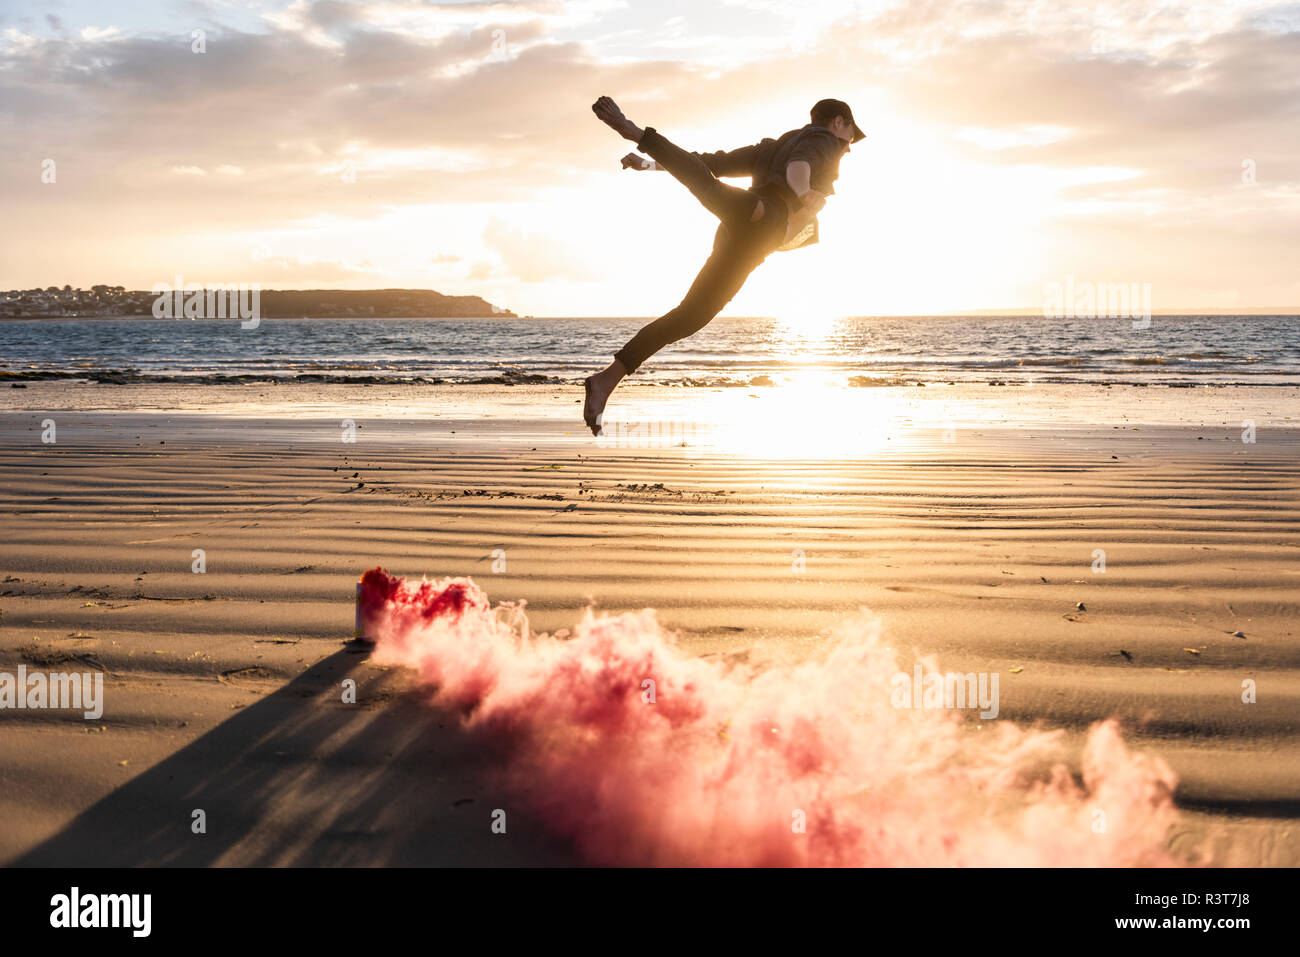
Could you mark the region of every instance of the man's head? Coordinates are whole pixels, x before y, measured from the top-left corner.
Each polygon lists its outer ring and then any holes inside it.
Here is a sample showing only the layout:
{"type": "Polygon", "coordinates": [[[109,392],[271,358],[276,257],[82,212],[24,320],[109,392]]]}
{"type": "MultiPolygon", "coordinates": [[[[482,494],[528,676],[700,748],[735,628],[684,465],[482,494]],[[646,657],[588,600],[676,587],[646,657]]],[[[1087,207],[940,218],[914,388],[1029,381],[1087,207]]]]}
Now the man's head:
{"type": "Polygon", "coordinates": [[[857,142],[866,136],[854,121],[852,112],[847,103],[836,99],[823,99],[814,105],[810,112],[810,119],[813,124],[825,127],[845,142],[847,152],[849,143],[857,142]]]}

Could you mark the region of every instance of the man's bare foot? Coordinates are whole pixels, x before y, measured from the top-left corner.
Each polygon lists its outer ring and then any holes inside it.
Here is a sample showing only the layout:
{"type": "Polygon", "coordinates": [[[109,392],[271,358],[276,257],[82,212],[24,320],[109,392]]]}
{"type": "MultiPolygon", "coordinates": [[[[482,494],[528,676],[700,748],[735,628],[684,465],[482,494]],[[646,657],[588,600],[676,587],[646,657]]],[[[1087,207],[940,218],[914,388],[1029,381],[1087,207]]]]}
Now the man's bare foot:
{"type": "Polygon", "coordinates": [[[584,421],[594,435],[599,436],[602,430],[604,409],[609,398],[617,384],[626,374],[622,364],[616,359],[604,370],[584,380],[585,399],[584,404],[584,421]]]}
{"type": "Polygon", "coordinates": [[[593,111],[599,119],[625,139],[635,142],[639,141],[644,134],[644,130],[633,123],[626,117],[614,101],[608,96],[600,96],[592,106],[593,111]]]}

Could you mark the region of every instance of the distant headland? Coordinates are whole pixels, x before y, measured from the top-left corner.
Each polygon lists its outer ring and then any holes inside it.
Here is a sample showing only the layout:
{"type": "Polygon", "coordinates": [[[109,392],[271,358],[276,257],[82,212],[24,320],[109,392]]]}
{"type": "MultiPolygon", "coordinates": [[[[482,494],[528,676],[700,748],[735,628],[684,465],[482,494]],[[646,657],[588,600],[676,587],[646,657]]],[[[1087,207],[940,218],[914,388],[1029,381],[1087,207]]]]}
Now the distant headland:
{"type": "MultiPolygon", "coordinates": [[[[433,318],[516,317],[512,311],[498,307],[477,296],[456,296],[423,289],[315,290],[278,290],[260,289],[260,310],[262,318],[433,318]]],[[[0,291],[0,319],[45,318],[152,318],[157,292],[128,289],[121,286],[97,285],[84,289],[67,286],[0,291]]]]}

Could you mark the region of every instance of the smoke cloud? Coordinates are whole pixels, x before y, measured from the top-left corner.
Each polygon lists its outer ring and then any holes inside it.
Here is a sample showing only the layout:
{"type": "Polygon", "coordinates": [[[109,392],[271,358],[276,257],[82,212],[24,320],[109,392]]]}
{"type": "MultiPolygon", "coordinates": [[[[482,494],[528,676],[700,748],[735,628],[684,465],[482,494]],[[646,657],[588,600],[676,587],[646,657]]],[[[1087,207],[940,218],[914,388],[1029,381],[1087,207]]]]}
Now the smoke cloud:
{"type": "Polygon", "coordinates": [[[1176,777],[1161,759],[1129,751],[1114,720],[1094,724],[1087,736],[1078,778],[1068,770],[1062,732],[1024,729],[1004,720],[978,722],[953,710],[900,709],[891,705],[890,678],[903,669],[882,640],[878,621],[865,612],[840,626],[831,651],[794,665],[732,666],[682,651],[650,611],[599,618],[589,609],[572,633],[533,634],[520,604],[494,607],[472,579],[408,582],[375,568],[364,575],[358,598],[376,663],[412,667],[442,705],[462,711],[466,725],[504,747],[504,784],[552,829],[569,839],[591,863],[634,865],[781,866],[1160,866],[1180,863],[1164,848],[1179,815],[1171,800],[1176,777]]]}

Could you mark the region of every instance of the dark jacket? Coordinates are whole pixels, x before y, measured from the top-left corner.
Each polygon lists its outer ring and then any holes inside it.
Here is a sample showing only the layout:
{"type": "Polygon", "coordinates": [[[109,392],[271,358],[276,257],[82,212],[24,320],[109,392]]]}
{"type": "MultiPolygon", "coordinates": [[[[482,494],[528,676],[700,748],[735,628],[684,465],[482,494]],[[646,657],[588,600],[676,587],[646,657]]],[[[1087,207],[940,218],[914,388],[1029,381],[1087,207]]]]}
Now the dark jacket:
{"type": "MultiPolygon", "coordinates": [[[[716,176],[752,176],[751,189],[769,201],[783,202],[788,216],[802,205],[786,182],[786,169],[789,163],[800,160],[808,162],[811,168],[810,187],[828,196],[834,193],[833,183],[838,177],[839,163],[844,151],[844,142],[827,128],[811,124],[792,130],[775,139],[765,138],[758,143],[733,150],[696,154],[716,176]]],[[[816,218],[811,236],[797,248],[819,242],[816,218]]]]}

